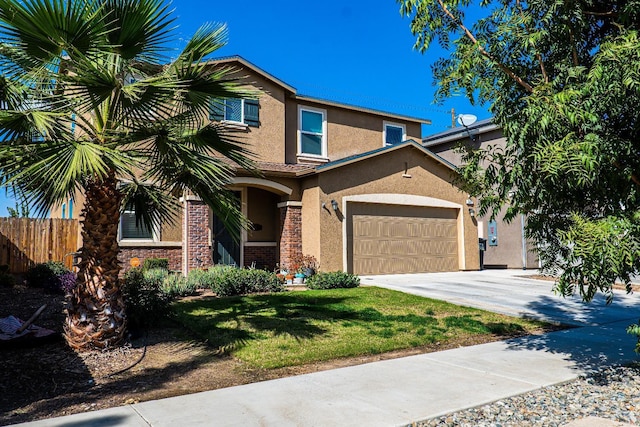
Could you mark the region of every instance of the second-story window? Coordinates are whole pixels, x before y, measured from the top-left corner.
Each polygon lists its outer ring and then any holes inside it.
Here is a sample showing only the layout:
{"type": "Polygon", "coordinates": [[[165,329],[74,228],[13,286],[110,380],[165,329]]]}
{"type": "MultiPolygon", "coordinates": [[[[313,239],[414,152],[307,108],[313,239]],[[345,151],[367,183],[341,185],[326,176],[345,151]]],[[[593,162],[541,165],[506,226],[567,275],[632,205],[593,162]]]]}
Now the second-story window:
{"type": "Polygon", "coordinates": [[[397,144],[402,142],[406,140],[406,125],[386,122],[384,124],[383,139],[385,147],[386,146],[397,144]]]}
{"type": "Polygon", "coordinates": [[[226,121],[238,123],[243,123],[249,126],[255,127],[259,127],[260,123],[259,118],[259,101],[251,99],[228,98],[230,99],[213,99],[210,101],[209,116],[210,120],[221,121],[226,121]]]}
{"type": "Polygon", "coordinates": [[[323,157],[327,157],[327,134],[326,111],[307,107],[299,107],[298,140],[298,155],[309,155],[323,157]]]}

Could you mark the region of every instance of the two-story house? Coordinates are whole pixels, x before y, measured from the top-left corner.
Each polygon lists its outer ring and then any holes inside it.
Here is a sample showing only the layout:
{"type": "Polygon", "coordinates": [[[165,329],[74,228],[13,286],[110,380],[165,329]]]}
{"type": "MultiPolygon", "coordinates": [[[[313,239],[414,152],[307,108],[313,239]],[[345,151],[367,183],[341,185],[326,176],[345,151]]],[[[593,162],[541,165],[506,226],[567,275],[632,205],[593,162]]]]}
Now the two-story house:
{"type": "Polygon", "coordinates": [[[467,197],[452,182],[453,166],[421,145],[421,126],[427,120],[379,111],[301,95],[291,86],[240,57],[229,57],[211,61],[211,67],[231,66],[246,85],[260,91],[259,100],[233,99],[211,101],[210,118],[240,131],[262,174],[258,177],[238,168],[232,186],[242,210],[252,224],[252,229],[241,233],[241,242],[235,242],[206,205],[195,196],[184,196],[181,225],[162,225],[152,232],[136,227],[133,211],[122,215],[119,240],[121,261],[127,267],[131,258],[168,257],[172,268],[187,273],[190,269],[218,264],[265,267],[287,266],[292,258],[302,254],[316,256],[323,271],[342,270],[359,274],[372,274],[472,270],[479,268],[476,224],[465,204],[467,197]]]}
{"type": "MultiPolygon", "coordinates": [[[[522,215],[511,222],[501,221],[506,212],[506,207],[494,220],[489,217],[479,217],[478,222],[478,232],[480,238],[486,239],[486,250],[483,255],[483,263],[485,268],[538,268],[539,264],[534,245],[527,241],[525,234],[525,224],[526,218],[522,215]]],[[[500,127],[493,123],[491,119],[485,119],[465,127],[458,127],[423,138],[423,143],[425,147],[458,167],[462,162],[462,154],[456,149],[459,144],[465,144],[475,149],[486,149],[490,146],[505,148],[506,140],[500,127]]]]}

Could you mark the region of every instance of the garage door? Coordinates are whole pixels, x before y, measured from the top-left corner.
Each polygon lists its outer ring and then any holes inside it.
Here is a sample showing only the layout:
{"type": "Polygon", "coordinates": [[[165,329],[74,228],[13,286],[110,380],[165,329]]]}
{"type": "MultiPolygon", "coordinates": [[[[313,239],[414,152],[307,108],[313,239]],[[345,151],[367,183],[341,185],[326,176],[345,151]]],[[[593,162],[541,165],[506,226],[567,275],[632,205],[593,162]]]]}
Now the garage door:
{"type": "Polygon", "coordinates": [[[347,232],[350,237],[349,253],[354,273],[362,275],[459,271],[457,210],[453,209],[358,203],[351,203],[348,208],[349,220],[347,232]]]}

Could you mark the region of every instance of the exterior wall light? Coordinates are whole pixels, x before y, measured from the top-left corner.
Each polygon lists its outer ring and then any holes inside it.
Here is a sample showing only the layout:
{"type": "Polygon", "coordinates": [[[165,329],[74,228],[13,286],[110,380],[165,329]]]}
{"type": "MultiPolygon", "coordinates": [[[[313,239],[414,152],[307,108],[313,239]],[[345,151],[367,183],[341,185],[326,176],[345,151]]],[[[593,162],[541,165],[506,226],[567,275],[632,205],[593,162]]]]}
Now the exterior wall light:
{"type": "Polygon", "coordinates": [[[330,203],[331,203],[331,206],[334,211],[337,212],[338,208],[338,204],[336,200],[332,199],[330,203]]]}
{"type": "Polygon", "coordinates": [[[472,199],[470,198],[468,198],[465,203],[466,203],[466,205],[470,207],[475,205],[474,204],[474,203],[472,199]]]}
{"type": "Polygon", "coordinates": [[[470,207],[468,210],[469,214],[471,217],[475,217],[475,211],[474,209],[470,207]]]}

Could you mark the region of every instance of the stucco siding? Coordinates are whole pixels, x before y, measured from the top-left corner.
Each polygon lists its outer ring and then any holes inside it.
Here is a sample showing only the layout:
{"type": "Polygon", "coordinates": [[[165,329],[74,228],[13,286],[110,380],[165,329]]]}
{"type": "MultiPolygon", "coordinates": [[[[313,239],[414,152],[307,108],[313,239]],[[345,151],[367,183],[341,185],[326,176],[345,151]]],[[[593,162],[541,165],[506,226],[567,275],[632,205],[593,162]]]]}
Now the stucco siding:
{"type": "MultiPolygon", "coordinates": [[[[344,197],[365,194],[395,194],[423,196],[451,202],[464,207],[467,196],[451,184],[452,170],[425,155],[414,148],[408,147],[352,164],[347,167],[338,168],[318,174],[318,184],[320,189],[319,200],[329,203],[332,199],[338,202],[339,208],[336,213],[332,209],[320,211],[318,230],[304,235],[308,238],[320,241],[320,260],[323,270],[342,270],[344,266],[344,256],[343,223],[346,219],[342,201],[344,197]]],[[[479,263],[476,222],[468,215],[462,212],[461,225],[461,269],[479,269],[479,263]]]]}
{"type": "Polygon", "coordinates": [[[233,75],[239,78],[241,83],[245,84],[247,88],[261,91],[259,99],[259,113],[260,123],[259,127],[249,127],[244,131],[237,131],[232,135],[247,145],[249,151],[253,153],[256,160],[279,163],[285,163],[284,141],[285,137],[285,90],[279,86],[261,76],[256,74],[245,68],[241,68],[233,75]]]}

